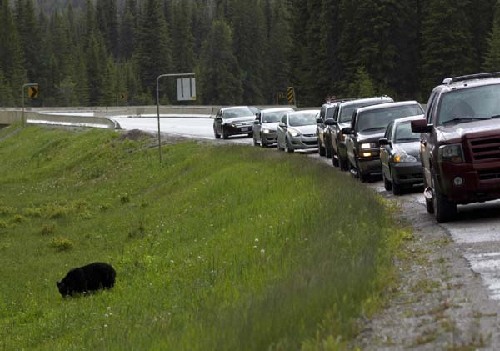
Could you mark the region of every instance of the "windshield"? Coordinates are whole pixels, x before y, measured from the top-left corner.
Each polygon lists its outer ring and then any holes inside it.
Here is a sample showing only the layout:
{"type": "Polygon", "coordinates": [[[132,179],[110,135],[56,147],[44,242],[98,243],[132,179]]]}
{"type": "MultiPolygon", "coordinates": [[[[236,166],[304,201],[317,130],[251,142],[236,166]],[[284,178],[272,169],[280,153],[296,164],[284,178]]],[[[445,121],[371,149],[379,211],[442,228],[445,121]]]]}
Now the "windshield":
{"type": "Polygon", "coordinates": [[[356,124],[357,124],[356,128],[358,132],[369,131],[384,130],[390,122],[398,118],[406,117],[423,114],[423,110],[417,103],[413,105],[407,105],[373,110],[358,114],[356,124]]]}
{"type": "Polygon", "coordinates": [[[437,115],[437,125],[475,121],[479,119],[487,119],[500,117],[500,84],[488,85],[463,89],[454,90],[447,93],[443,94],[437,115]]]}
{"type": "Polygon", "coordinates": [[[279,121],[281,118],[286,112],[287,111],[277,111],[273,112],[269,112],[262,115],[262,123],[274,123],[279,122],[279,121]]]}
{"type": "Polygon", "coordinates": [[[252,110],[250,108],[246,107],[243,107],[239,108],[231,108],[224,110],[223,115],[224,118],[231,118],[244,117],[253,116],[254,114],[252,110]]]}
{"type": "Polygon", "coordinates": [[[376,102],[372,101],[367,101],[350,104],[342,107],[338,121],[342,123],[349,122],[353,119],[352,118],[353,113],[357,108],[364,107],[381,103],[390,102],[388,101],[376,100],[376,102]]]}
{"type": "Polygon", "coordinates": [[[289,122],[289,126],[295,126],[316,125],[316,118],[317,112],[303,113],[297,112],[299,113],[290,114],[288,124],[289,122]]]}
{"type": "Polygon", "coordinates": [[[406,122],[400,123],[397,124],[394,139],[396,143],[412,142],[419,141],[420,139],[420,133],[416,133],[412,132],[411,124],[411,120],[406,122]]]}

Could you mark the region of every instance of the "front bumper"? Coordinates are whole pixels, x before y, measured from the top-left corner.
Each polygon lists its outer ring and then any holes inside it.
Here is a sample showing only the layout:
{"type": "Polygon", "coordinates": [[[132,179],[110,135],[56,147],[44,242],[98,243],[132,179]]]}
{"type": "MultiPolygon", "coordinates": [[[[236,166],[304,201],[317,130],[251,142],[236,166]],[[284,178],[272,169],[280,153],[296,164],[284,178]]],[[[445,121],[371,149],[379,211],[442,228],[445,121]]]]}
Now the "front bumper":
{"type": "Polygon", "coordinates": [[[224,131],[229,135],[248,134],[252,134],[252,125],[250,124],[239,125],[226,123],[223,126],[224,131]]]}
{"type": "Polygon", "coordinates": [[[264,144],[272,144],[277,143],[277,135],[276,131],[271,131],[273,132],[266,133],[262,133],[261,136],[261,142],[264,144]]]}
{"type": "Polygon", "coordinates": [[[439,165],[439,170],[437,177],[440,187],[440,191],[451,201],[462,204],[500,199],[500,162],[487,162],[475,165],[471,163],[454,164],[448,162],[444,162],[439,165]]]}
{"type": "Polygon", "coordinates": [[[391,170],[392,182],[397,184],[408,185],[423,184],[423,171],[422,166],[420,162],[404,162],[400,163],[391,163],[391,170]]]}
{"type": "Polygon", "coordinates": [[[381,174],[382,169],[381,164],[381,162],[379,158],[371,159],[366,159],[358,158],[358,167],[359,167],[358,171],[363,174],[365,175],[374,174],[381,174]]]}
{"type": "Polygon", "coordinates": [[[317,136],[303,135],[295,137],[289,135],[289,137],[290,147],[295,150],[304,149],[308,149],[317,148],[317,144],[318,140],[317,136]]]}

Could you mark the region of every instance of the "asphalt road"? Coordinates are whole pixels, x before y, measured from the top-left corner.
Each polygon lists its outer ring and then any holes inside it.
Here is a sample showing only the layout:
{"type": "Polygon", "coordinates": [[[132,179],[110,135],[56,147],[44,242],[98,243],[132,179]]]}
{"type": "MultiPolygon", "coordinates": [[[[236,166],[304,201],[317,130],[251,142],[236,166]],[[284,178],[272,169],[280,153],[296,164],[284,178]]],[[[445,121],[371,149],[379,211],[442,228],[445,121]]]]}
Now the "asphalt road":
{"type": "MultiPolygon", "coordinates": [[[[500,201],[476,204],[459,206],[459,215],[456,221],[449,223],[435,225],[446,231],[459,248],[461,254],[469,263],[471,268],[475,273],[480,274],[489,297],[494,300],[500,300],[500,201]]],[[[160,118],[161,133],[172,134],[191,138],[214,139],[212,127],[213,118],[199,116],[194,118],[160,118]]],[[[139,118],[119,117],[113,118],[120,124],[123,129],[139,129],[151,132],[157,132],[158,128],[156,116],[144,116],[139,118]]],[[[399,201],[411,203],[414,209],[430,217],[426,212],[424,196],[419,189],[397,197],[399,201]]],[[[365,184],[370,188],[386,197],[394,197],[386,191],[381,180],[365,184]]],[[[252,145],[252,138],[233,136],[228,140],[235,143],[252,145]]],[[[310,157],[316,158],[331,165],[330,160],[320,156],[316,153],[310,153],[310,157]]],[[[268,150],[273,153],[273,148],[268,150]]]]}

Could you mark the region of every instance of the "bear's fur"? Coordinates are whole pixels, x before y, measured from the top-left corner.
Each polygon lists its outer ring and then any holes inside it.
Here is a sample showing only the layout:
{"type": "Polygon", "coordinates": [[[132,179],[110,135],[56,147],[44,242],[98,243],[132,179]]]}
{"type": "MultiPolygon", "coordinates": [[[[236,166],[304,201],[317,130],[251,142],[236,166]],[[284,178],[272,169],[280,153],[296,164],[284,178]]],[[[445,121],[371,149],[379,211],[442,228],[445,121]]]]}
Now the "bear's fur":
{"type": "Polygon", "coordinates": [[[59,291],[63,297],[69,296],[73,296],[76,294],[84,294],[101,289],[108,289],[113,287],[115,283],[116,272],[110,264],[97,262],[77,268],[71,269],[63,279],[59,282],[56,283],[59,291]]]}

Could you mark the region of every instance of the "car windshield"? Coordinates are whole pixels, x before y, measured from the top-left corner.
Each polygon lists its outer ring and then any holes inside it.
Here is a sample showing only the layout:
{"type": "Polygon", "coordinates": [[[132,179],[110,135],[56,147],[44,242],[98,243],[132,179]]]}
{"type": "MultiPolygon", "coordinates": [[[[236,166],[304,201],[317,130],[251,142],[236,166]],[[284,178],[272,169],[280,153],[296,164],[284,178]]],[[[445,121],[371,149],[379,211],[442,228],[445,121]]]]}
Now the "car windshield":
{"type": "Polygon", "coordinates": [[[306,112],[302,113],[298,113],[290,114],[289,116],[289,120],[288,122],[290,126],[296,126],[294,127],[309,125],[316,125],[316,118],[317,112],[310,112],[306,113],[306,112]]]}
{"type": "Polygon", "coordinates": [[[335,107],[331,106],[333,107],[328,107],[326,110],[326,118],[332,118],[335,110],[335,107]]]}
{"type": "Polygon", "coordinates": [[[244,117],[253,116],[254,114],[250,108],[244,107],[240,107],[242,108],[232,108],[224,110],[223,115],[224,118],[231,118],[244,117]]]}
{"type": "Polygon", "coordinates": [[[398,143],[412,142],[419,141],[420,139],[420,133],[416,133],[412,132],[411,124],[411,120],[406,122],[398,123],[396,127],[394,138],[395,142],[398,143]]]}
{"type": "Polygon", "coordinates": [[[284,115],[285,111],[274,111],[276,112],[271,112],[263,113],[262,116],[262,122],[265,123],[274,123],[279,122],[279,121],[283,115],[284,115]]]}
{"type": "Polygon", "coordinates": [[[339,119],[338,117],[338,122],[344,123],[346,122],[350,122],[352,119],[353,112],[358,108],[372,105],[381,103],[390,102],[388,101],[376,100],[376,102],[372,101],[367,101],[355,103],[350,104],[345,106],[341,109],[339,119]]]}
{"type": "Polygon", "coordinates": [[[382,130],[385,130],[388,124],[392,121],[398,118],[406,117],[423,114],[423,110],[417,103],[413,105],[409,105],[392,107],[389,108],[377,109],[358,114],[356,124],[357,131],[362,132],[382,130]]]}
{"type": "Polygon", "coordinates": [[[479,119],[487,119],[500,117],[500,84],[493,84],[476,87],[471,87],[467,89],[457,89],[443,94],[437,114],[437,124],[442,125],[475,121],[479,119]]]}

